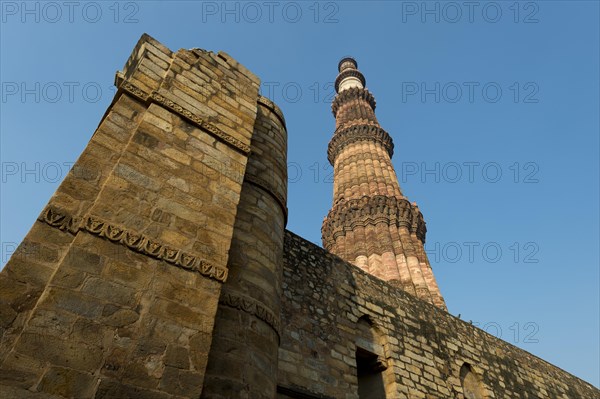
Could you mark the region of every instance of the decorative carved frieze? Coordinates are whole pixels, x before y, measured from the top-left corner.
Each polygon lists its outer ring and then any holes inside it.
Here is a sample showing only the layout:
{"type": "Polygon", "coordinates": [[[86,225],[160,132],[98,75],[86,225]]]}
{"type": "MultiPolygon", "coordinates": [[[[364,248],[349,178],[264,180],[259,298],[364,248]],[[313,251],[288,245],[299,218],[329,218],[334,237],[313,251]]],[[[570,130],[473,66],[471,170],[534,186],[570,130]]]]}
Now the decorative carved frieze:
{"type": "Polygon", "coordinates": [[[334,117],[337,117],[337,112],[341,105],[347,102],[352,100],[361,99],[367,102],[374,111],[376,107],[376,102],[374,97],[366,88],[353,87],[348,89],[344,90],[336,96],[331,106],[334,117]]]}
{"type": "Polygon", "coordinates": [[[210,263],[197,256],[178,249],[177,250],[137,232],[112,224],[94,216],[87,216],[82,219],[73,217],[51,206],[47,206],[38,218],[42,222],[74,235],[81,230],[119,244],[123,245],[132,250],[166,262],[186,270],[196,272],[224,283],[227,278],[228,270],[210,263]]]}
{"type": "Polygon", "coordinates": [[[415,233],[421,241],[425,242],[426,228],[425,223],[422,215],[418,208],[405,199],[379,195],[377,196],[365,196],[359,199],[345,200],[340,201],[333,206],[323,223],[322,230],[322,235],[325,248],[330,250],[338,237],[344,235],[358,226],[376,225],[382,223],[399,227],[406,227],[411,233],[415,233]]]}
{"type": "Polygon", "coordinates": [[[237,293],[227,292],[222,290],[219,302],[227,306],[238,309],[262,320],[270,326],[271,326],[280,338],[281,333],[280,320],[275,314],[262,303],[255,299],[237,293]]]}
{"type": "Polygon", "coordinates": [[[215,137],[235,148],[245,154],[250,154],[250,147],[239,140],[224,132],[218,128],[182,106],[156,92],[147,93],[130,82],[125,81],[121,84],[120,88],[140,99],[146,102],[154,103],[168,109],[190,121],[200,128],[206,131],[215,137]]]}
{"type": "Polygon", "coordinates": [[[352,143],[360,141],[373,141],[381,144],[386,150],[391,158],[393,155],[394,145],[391,137],[382,127],[371,125],[354,125],[340,130],[335,133],[328,146],[328,159],[332,166],[333,165],[337,156],[343,148],[352,143]]]}
{"type": "Polygon", "coordinates": [[[149,99],[150,95],[146,92],[138,87],[127,81],[122,81],[122,82],[119,88],[120,88],[133,95],[141,100],[145,102],[149,99]]]}
{"type": "Polygon", "coordinates": [[[42,212],[38,218],[38,220],[48,224],[49,225],[57,228],[60,230],[68,232],[72,234],[76,234],[80,227],[81,223],[81,219],[68,215],[53,208],[48,205],[42,212]]]}

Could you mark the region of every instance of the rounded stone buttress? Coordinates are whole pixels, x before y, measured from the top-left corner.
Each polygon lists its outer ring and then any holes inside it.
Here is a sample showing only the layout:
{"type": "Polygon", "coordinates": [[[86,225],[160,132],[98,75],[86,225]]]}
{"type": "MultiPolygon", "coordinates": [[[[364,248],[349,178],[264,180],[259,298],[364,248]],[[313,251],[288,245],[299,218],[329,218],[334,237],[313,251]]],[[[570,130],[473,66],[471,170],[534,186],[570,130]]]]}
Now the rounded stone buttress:
{"type": "Polygon", "coordinates": [[[283,115],[278,107],[268,99],[260,96],[251,144],[251,151],[246,168],[228,261],[228,279],[222,288],[202,396],[208,398],[242,397],[241,392],[248,398],[275,398],[278,352],[280,333],[280,297],[282,293],[283,244],[287,213],[287,134],[283,115]]]}

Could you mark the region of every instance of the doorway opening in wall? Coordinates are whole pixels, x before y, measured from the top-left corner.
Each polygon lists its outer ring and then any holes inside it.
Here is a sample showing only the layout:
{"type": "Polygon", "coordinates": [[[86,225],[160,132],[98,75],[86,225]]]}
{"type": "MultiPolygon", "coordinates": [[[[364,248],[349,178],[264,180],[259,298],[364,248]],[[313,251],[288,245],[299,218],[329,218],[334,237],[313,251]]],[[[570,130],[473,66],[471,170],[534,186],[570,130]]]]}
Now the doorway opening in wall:
{"type": "Polygon", "coordinates": [[[356,354],[358,385],[358,393],[360,399],[382,399],[386,398],[385,389],[382,371],[386,368],[382,366],[377,355],[359,347],[357,347],[356,354]]]}

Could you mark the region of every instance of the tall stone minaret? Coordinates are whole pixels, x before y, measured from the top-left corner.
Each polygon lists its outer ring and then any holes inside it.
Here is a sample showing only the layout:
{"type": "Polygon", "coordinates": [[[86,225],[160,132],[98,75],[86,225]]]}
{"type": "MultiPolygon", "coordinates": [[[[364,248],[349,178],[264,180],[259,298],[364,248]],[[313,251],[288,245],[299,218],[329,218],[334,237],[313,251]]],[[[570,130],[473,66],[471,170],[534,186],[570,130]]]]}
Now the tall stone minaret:
{"type": "Polygon", "coordinates": [[[365,78],[357,68],[357,61],[347,56],[338,63],[339,73],[334,84],[337,94],[331,107],[336,120],[336,129],[328,147],[328,158],[334,169],[334,182],[333,205],[322,226],[323,245],[329,251],[369,273],[403,289],[419,298],[446,310],[446,306],[435,279],[424,248],[426,228],[423,216],[416,204],[411,202],[402,194],[391,160],[394,147],[391,136],[380,126],[375,115],[375,98],[365,87],[365,78]]]}

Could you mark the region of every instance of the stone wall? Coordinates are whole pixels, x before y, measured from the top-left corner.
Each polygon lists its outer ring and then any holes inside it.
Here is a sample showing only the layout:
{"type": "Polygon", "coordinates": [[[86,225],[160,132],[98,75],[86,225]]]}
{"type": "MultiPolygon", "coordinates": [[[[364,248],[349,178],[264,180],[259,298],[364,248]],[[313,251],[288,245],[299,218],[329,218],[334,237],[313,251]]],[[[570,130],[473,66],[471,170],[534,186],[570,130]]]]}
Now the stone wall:
{"type": "Polygon", "coordinates": [[[282,318],[283,331],[279,353],[279,398],[358,398],[357,353],[373,353],[373,365],[379,374],[382,396],[395,399],[502,398],[594,399],[600,397],[600,392],[589,384],[548,363],[477,328],[368,274],[296,235],[286,231],[285,243],[282,318]],[[365,327],[371,330],[369,338],[364,336],[365,327]]]}
{"type": "Polygon", "coordinates": [[[115,81],[119,91],[83,153],[0,275],[0,398],[50,397],[147,398],[199,397],[202,388],[221,288],[228,275],[228,256],[258,109],[259,79],[226,54],[193,49],[173,52],[145,34],[115,81]]]}

